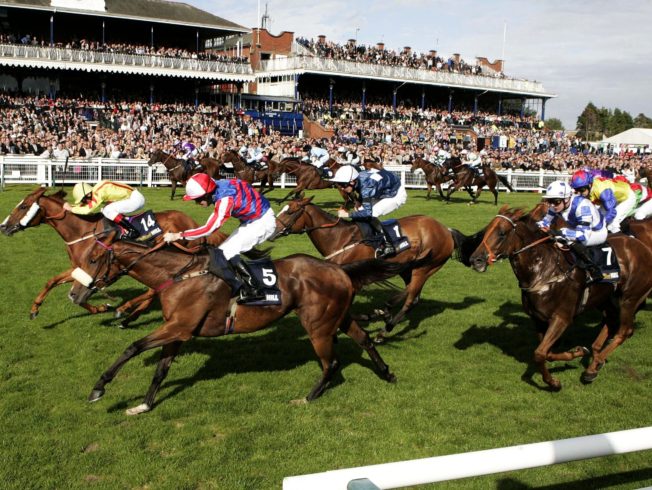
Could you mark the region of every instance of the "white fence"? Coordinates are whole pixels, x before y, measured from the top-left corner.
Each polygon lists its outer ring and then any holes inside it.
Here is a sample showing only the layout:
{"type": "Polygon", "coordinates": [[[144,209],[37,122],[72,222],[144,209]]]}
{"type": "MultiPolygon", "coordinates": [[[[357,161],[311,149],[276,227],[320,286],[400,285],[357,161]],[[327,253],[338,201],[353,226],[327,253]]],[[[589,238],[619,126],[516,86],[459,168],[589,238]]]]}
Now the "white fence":
{"type": "MultiPolygon", "coordinates": [[[[80,181],[96,182],[103,179],[119,181],[134,185],[153,187],[171,185],[165,169],[160,163],[151,167],[143,160],[114,159],[70,160],[54,160],[36,157],[0,156],[0,184],[3,189],[6,184],[30,184],[54,186],[64,184],[73,184],[80,181]]],[[[569,179],[569,174],[540,171],[530,172],[508,170],[497,172],[506,177],[516,191],[539,191],[546,188],[553,180],[569,179]]],[[[407,189],[426,189],[426,184],[423,172],[412,173],[409,166],[388,166],[387,169],[399,175],[407,189]]],[[[279,188],[296,186],[295,176],[283,174],[275,183],[279,188]]],[[[500,183],[498,189],[503,191],[508,190],[500,183]]]]}
{"type": "Polygon", "coordinates": [[[391,489],[530,468],[611,455],[652,449],[652,427],[648,427],[588,436],[444,456],[330,471],[316,474],[286,477],[283,482],[283,490],[344,490],[356,488],[377,489],[391,489]]]}

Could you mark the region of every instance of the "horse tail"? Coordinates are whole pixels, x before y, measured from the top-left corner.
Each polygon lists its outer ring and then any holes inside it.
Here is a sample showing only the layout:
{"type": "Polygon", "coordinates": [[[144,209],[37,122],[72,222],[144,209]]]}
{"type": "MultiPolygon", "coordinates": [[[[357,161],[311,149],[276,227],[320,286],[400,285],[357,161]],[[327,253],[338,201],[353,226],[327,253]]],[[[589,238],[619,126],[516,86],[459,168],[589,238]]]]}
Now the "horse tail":
{"type": "Polygon", "coordinates": [[[480,244],[484,238],[485,228],[470,236],[463,235],[459,230],[449,228],[455,244],[455,258],[467,267],[471,267],[470,258],[471,255],[480,244]]]}
{"type": "Polygon", "coordinates": [[[500,182],[504,185],[512,192],[514,192],[514,190],[509,182],[506,177],[499,174],[496,174],[496,175],[500,182]]]}
{"type": "Polygon", "coordinates": [[[403,271],[407,265],[396,262],[389,262],[378,259],[370,259],[366,260],[361,260],[341,265],[342,268],[350,278],[355,292],[360,291],[363,287],[372,283],[380,282],[387,287],[395,287],[386,281],[403,271]]]}

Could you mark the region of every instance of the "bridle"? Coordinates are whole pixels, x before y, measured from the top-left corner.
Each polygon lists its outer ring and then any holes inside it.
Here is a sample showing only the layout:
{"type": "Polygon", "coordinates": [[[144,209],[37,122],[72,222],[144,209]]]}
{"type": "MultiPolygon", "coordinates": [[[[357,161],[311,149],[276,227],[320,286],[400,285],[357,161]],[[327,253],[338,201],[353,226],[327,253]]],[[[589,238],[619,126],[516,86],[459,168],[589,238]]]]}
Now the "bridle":
{"type": "Polygon", "coordinates": [[[291,234],[301,234],[310,232],[315,230],[331,228],[337,226],[340,222],[342,218],[338,218],[335,222],[313,227],[308,227],[304,226],[301,230],[295,231],[291,231],[294,225],[305,211],[305,206],[300,206],[298,210],[292,213],[284,212],[286,213],[280,213],[276,218],[284,228],[273,236],[287,236],[291,234]],[[290,216],[290,220],[286,223],[280,218],[281,214],[286,214],[290,216]]]}
{"type": "MultiPolygon", "coordinates": [[[[509,217],[505,215],[499,214],[494,218],[498,218],[498,220],[494,219],[494,223],[489,227],[485,233],[481,244],[485,249],[488,255],[487,264],[490,265],[496,261],[504,257],[502,253],[496,255],[487,243],[487,236],[490,236],[493,231],[498,225],[501,219],[507,221],[512,227],[511,231],[515,233],[517,232],[517,227],[515,222],[509,217]]],[[[536,240],[512,252],[508,256],[508,258],[518,255],[527,250],[541,244],[551,240],[551,236],[548,235],[544,237],[536,240]]]]}

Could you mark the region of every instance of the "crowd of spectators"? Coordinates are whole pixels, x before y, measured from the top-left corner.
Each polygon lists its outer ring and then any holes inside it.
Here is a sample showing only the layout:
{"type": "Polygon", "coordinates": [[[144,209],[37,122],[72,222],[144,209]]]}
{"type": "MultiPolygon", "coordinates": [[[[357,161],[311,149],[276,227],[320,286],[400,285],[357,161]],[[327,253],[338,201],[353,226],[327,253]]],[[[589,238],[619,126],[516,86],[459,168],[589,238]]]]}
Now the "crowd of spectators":
{"type": "MultiPolygon", "coordinates": [[[[103,43],[99,41],[83,39],[79,40],[71,40],[67,42],[55,42],[54,47],[59,48],[132,55],[168,57],[172,58],[195,59],[209,61],[239,63],[245,64],[250,62],[247,57],[235,56],[229,56],[222,54],[217,54],[210,51],[195,51],[177,47],[141,45],[126,43],[103,43]]],[[[31,34],[20,35],[19,34],[0,34],[0,44],[15,44],[48,47],[50,43],[31,34]]]]}
{"type": "MultiPolygon", "coordinates": [[[[142,102],[120,102],[102,103],[96,100],[74,99],[55,99],[0,95],[0,154],[31,155],[47,158],[75,158],[86,159],[96,157],[146,159],[155,147],[174,152],[180,141],[190,138],[198,147],[211,140],[216,143],[207,151],[215,158],[228,148],[238,148],[243,144],[258,145],[280,155],[299,155],[306,140],[274,133],[257,120],[251,119],[241,111],[218,105],[168,104],[150,104],[142,102]]],[[[333,138],[309,142],[324,145],[334,157],[341,146],[355,151],[364,158],[374,159],[385,165],[407,164],[417,156],[434,160],[439,149],[480,153],[484,161],[497,169],[547,170],[560,172],[573,170],[585,166],[607,169],[622,173],[633,173],[642,165],[652,164],[650,148],[635,152],[614,148],[598,149],[562,131],[547,130],[544,123],[531,116],[454,112],[433,108],[423,110],[400,106],[395,113],[388,106],[377,103],[372,108],[383,117],[326,117],[322,99],[306,99],[305,106],[307,113],[333,131],[333,138]]],[[[334,105],[341,114],[346,114],[353,102],[334,105]]]]}
{"type": "Polygon", "coordinates": [[[504,78],[504,74],[490,69],[484,69],[478,64],[468,64],[462,58],[457,59],[453,57],[443,58],[433,52],[425,54],[417,53],[408,48],[398,51],[385,49],[383,45],[371,46],[359,45],[352,41],[344,45],[326,41],[309,39],[298,37],[297,42],[319,57],[331,59],[383,65],[405,67],[424,70],[496,77],[504,78]]]}

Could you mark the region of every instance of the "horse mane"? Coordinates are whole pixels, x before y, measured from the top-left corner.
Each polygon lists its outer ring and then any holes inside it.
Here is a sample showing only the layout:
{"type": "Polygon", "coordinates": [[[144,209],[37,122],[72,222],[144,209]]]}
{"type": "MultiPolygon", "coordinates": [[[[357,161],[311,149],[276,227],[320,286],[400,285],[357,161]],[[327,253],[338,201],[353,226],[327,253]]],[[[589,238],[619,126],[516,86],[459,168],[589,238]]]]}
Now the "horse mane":
{"type": "Polygon", "coordinates": [[[313,206],[323,215],[334,220],[338,220],[339,218],[335,215],[333,214],[321,207],[316,204],[310,202],[310,203],[306,204],[309,205],[313,206]]]}
{"type": "Polygon", "coordinates": [[[65,196],[68,194],[62,189],[61,189],[56,192],[47,196],[46,197],[50,198],[62,204],[65,200],[65,196]]]}

